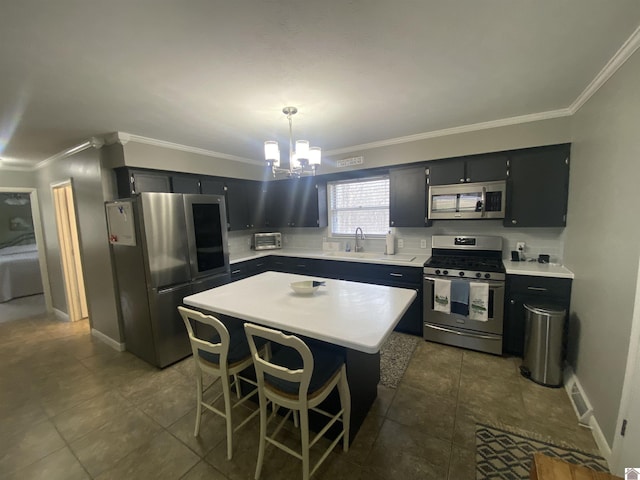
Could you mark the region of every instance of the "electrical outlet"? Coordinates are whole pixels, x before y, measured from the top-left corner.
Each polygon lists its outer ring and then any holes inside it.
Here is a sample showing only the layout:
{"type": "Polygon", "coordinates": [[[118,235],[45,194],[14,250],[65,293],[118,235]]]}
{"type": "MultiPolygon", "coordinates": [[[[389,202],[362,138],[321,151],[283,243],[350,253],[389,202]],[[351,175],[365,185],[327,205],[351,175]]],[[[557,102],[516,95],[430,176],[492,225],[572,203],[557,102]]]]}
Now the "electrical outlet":
{"type": "Polygon", "coordinates": [[[420,242],[420,248],[424,248],[423,249],[427,248],[427,243],[426,239],[422,239],[420,242]]]}
{"type": "Polygon", "coordinates": [[[516,249],[520,252],[524,252],[525,248],[525,242],[517,242],[516,245],[516,249]]]}
{"type": "Polygon", "coordinates": [[[404,246],[404,240],[401,238],[400,238],[397,240],[398,248],[403,248],[404,246]]]}

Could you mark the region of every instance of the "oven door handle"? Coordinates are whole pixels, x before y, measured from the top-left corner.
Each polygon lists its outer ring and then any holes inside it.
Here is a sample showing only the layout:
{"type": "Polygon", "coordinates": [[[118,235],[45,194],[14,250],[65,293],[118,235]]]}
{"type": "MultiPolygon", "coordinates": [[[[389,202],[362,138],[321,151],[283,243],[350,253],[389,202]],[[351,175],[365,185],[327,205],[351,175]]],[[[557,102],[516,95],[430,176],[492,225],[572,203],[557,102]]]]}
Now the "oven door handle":
{"type": "MultiPolygon", "coordinates": [[[[503,281],[498,282],[486,281],[479,279],[465,278],[463,279],[472,282],[486,283],[490,286],[488,287],[492,287],[495,289],[504,288],[505,282],[503,281]]],[[[439,278],[425,276],[423,277],[425,281],[435,282],[439,278]]]]}
{"type": "Polygon", "coordinates": [[[448,333],[457,334],[455,335],[470,337],[479,339],[490,340],[499,340],[501,336],[495,335],[487,335],[473,334],[459,331],[442,327],[427,323],[425,323],[424,326],[435,330],[442,331],[448,333]]]}

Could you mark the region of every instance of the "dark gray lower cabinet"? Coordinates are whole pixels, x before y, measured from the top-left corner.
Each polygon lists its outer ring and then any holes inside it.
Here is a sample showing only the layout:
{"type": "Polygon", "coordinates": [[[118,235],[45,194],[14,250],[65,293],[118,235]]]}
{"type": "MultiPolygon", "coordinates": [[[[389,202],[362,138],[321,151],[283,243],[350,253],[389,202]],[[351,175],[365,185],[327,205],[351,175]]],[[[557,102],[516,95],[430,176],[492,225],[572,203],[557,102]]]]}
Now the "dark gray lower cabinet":
{"type": "Polygon", "coordinates": [[[261,258],[235,263],[230,266],[230,281],[232,282],[246,278],[263,272],[269,269],[270,262],[269,261],[269,257],[261,257],[261,258]]]}
{"type": "Polygon", "coordinates": [[[524,304],[543,305],[552,305],[564,308],[569,312],[572,279],[517,275],[507,275],[506,287],[503,349],[505,353],[522,357],[524,350],[525,322],[525,313],[524,304]]]}

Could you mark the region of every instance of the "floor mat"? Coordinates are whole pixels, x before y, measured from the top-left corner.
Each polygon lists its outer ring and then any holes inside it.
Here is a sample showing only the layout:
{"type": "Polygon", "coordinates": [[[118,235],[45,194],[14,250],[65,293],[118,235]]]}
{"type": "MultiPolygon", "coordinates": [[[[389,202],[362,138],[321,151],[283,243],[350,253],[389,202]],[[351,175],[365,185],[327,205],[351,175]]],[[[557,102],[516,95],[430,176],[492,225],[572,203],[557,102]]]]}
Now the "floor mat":
{"type": "Polygon", "coordinates": [[[597,471],[608,472],[606,460],[602,457],[565,446],[556,445],[540,439],[537,435],[526,432],[514,432],[482,424],[476,424],[476,480],[502,479],[509,480],[528,480],[530,476],[530,470],[533,454],[537,452],[572,463],[584,466],[597,471]]]}
{"type": "Polygon", "coordinates": [[[409,363],[411,356],[417,345],[419,338],[415,336],[396,332],[392,332],[390,336],[382,346],[380,352],[380,363],[381,375],[380,384],[392,388],[396,388],[406,369],[409,363]]]}

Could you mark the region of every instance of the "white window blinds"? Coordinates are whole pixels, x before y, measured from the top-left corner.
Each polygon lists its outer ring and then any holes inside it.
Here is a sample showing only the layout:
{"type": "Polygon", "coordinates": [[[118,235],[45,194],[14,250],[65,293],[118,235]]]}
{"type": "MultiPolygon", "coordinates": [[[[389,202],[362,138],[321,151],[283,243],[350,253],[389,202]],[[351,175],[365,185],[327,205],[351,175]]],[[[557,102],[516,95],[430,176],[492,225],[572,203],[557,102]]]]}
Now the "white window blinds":
{"type": "Polygon", "coordinates": [[[361,227],[365,235],[385,235],[389,229],[389,177],[372,177],[361,179],[328,183],[329,197],[329,214],[331,234],[340,235],[354,235],[356,227],[361,227]]]}

